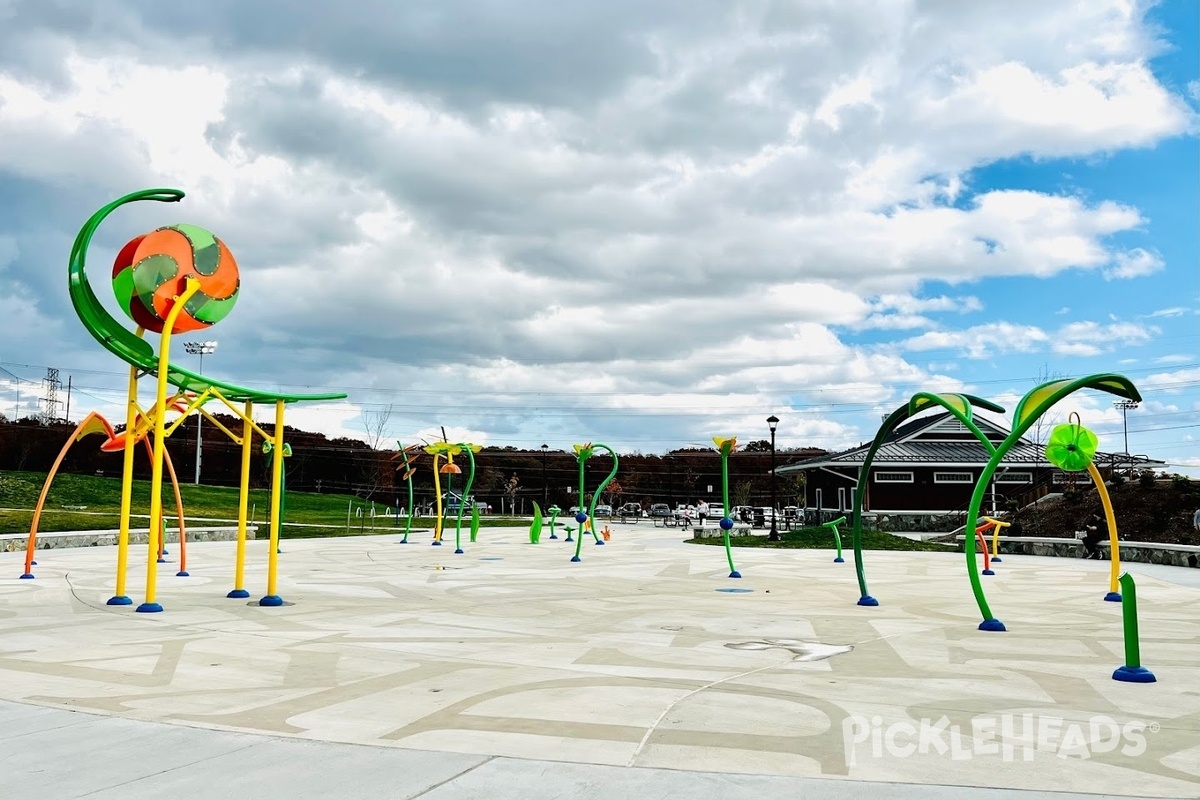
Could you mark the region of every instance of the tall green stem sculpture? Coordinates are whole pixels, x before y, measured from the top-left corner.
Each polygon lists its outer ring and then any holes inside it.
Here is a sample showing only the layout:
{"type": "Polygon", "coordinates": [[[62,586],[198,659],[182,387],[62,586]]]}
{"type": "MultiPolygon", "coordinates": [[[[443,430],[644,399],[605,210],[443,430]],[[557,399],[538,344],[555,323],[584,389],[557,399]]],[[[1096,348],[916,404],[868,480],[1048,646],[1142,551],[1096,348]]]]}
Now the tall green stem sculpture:
{"type": "Polygon", "coordinates": [[[414,489],[412,479],[416,469],[410,461],[408,449],[404,447],[402,443],[398,441],[399,453],[403,458],[404,466],[404,473],[401,479],[407,484],[408,490],[408,497],[406,521],[404,533],[400,544],[407,544],[412,524],[414,513],[414,489]]]}
{"type": "MultiPolygon", "coordinates": [[[[1003,458],[1037,419],[1057,403],[1076,391],[1089,388],[1107,392],[1132,401],[1141,401],[1141,395],[1129,378],[1113,373],[1103,373],[1076,379],[1066,379],[1048,382],[1035,387],[1020,400],[1014,410],[1012,430],[991,456],[976,484],[968,510],[965,530],[974,531],[978,523],[980,509],[989,483],[1003,458]]],[[[985,596],[975,555],[976,545],[973,537],[966,536],[964,549],[972,590],[983,619],[978,628],[987,631],[1005,631],[1005,625],[993,615],[985,596]]]]}
{"type": "Polygon", "coordinates": [[[713,440],[721,456],[721,461],[723,516],[719,523],[723,533],[724,542],[730,573],[728,577],[733,578],[742,578],[741,573],[736,569],[732,555],[730,532],[734,526],[734,521],[731,516],[731,508],[729,498],[728,460],[730,455],[736,448],[736,437],[714,437],[713,440]]]}
{"type": "Polygon", "coordinates": [[[878,600],[870,595],[867,587],[862,542],[862,513],[866,487],[870,478],[870,471],[875,455],[895,429],[908,418],[936,406],[943,407],[961,421],[976,437],[990,454],[996,449],[973,422],[972,406],[976,406],[997,413],[1003,413],[1004,408],[984,399],[968,394],[940,394],[921,392],[912,396],[908,403],[899,407],[888,416],[878,431],[859,471],[859,478],[853,494],[853,521],[852,540],[855,557],[855,565],[860,597],[857,604],[861,606],[879,606],[878,600]]]}
{"type": "MultiPolygon", "coordinates": [[[[464,552],[461,546],[461,531],[463,515],[473,483],[476,467],[473,453],[480,451],[481,446],[468,443],[460,443],[451,447],[450,458],[464,451],[469,459],[470,468],[464,490],[460,499],[456,523],[456,555],[464,552]]],[[[470,540],[474,541],[474,531],[470,540]]]]}
{"type": "Polygon", "coordinates": [[[1114,671],[1112,679],[1125,682],[1146,683],[1157,682],[1153,673],[1141,664],[1137,608],[1136,590],[1133,576],[1126,572],[1121,574],[1119,578],[1123,596],[1123,624],[1125,655],[1125,664],[1114,671]]]}
{"type": "MultiPolygon", "coordinates": [[[[574,516],[580,527],[575,554],[572,558],[571,562],[580,562],[583,536],[583,527],[589,518],[594,519],[595,508],[603,490],[616,476],[619,464],[618,457],[613,449],[602,443],[593,444],[589,443],[581,445],[573,445],[579,466],[579,483],[580,511],[574,516]],[[613,466],[608,476],[600,484],[594,494],[588,511],[584,511],[585,483],[585,466],[586,460],[594,455],[596,448],[602,448],[612,456],[613,466]]],[[[593,523],[593,534],[596,546],[604,544],[593,523]]]]}

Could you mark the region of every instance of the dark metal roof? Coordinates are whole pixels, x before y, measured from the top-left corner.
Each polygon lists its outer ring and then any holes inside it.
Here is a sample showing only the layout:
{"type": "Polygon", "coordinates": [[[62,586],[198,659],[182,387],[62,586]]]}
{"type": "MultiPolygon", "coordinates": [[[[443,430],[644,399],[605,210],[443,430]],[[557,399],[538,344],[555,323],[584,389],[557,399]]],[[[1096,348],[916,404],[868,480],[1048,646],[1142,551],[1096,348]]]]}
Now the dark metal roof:
{"type": "MultiPolygon", "coordinates": [[[[975,440],[922,439],[919,431],[928,431],[930,436],[937,435],[932,429],[936,423],[945,422],[949,413],[920,419],[897,428],[877,452],[872,464],[873,468],[928,464],[970,467],[980,467],[988,462],[990,455],[981,443],[975,440]]],[[[795,472],[824,467],[859,467],[865,460],[870,443],[842,452],[818,457],[779,467],[777,473],[795,472]]],[[[1054,468],[1045,458],[1044,447],[1026,439],[1021,439],[1005,455],[1001,464],[1045,468],[1054,468]]],[[[1098,466],[1116,463],[1122,465],[1157,465],[1165,463],[1147,457],[1097,452],[1094,460],[1098,466]]],[[[1003,433],[1002,427],[991,421],[990,427],[1003,433]]]]}

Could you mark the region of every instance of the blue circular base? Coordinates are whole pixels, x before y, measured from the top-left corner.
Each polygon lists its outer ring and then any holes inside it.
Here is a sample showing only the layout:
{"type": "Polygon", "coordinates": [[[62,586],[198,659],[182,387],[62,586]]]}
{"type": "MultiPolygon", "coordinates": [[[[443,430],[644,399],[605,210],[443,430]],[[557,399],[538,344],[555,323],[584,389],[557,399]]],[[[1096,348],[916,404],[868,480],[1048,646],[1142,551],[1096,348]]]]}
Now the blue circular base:
{"type": "Polygon", "coordinates": [[[401,544],[408,544],[408,541],[405,539],[403,539],[396,543],[401,544]]]}
{"type": "Polygon", "coordinates": [[[183,570],[180,571],[176,573],[177,578],[178,577],[188,577],[190,576],[188,572],[183,570]]]}
{"type": "Polygon", "coordinates": [[[136,612],[141,613],[157,613],[163,611],[163,607],[159,603],[155,602],[153,603],[143,603],[136,608],[136,612]]]}
{"type": "Polygon", "coordinates": [[[994,570],[988,569],[984,569],[981,574],[984,575],[990,576],[995,574],[994,570]]]}
{"type": "Polygon", "coordinates": [[[157,559],[157,563],[168,563],[166,559],[161,557],[157,559]]]}
{"type": "Polygon", "coordinates": [[[278,607],[284,604],[283,598],[278,595],[266,595],[259,600],[258,605],[268,607],[278,607]]]}
{"type": "Polygon", "coordinates": [[[991,560],[994,563],[1002,563],[1002,558],[998,556],[993,556],[991,560]]]}
{"type": "Polygon", "coordinates": [[[982,621],[978,627],[978,630],[994,632],[1002,632],[1006,631],[1005,625],[1000,620],[992,618],[982,621]]]}
{"type": "Polygon", "coordinates": [[[572,538],[568,536],[565,540],[567,542],[572,542],[574,541],[573,538],[572,538]]]}
{"type": "Polygon", "coordinates": [[[599,540],[595,540],[595,545],[600,546],[602,546],[606,543],[602,540],[597,539],[599,540]]]}
{"type": "Polygon", "coordinates": [[[574,556],[569,560],[573,563],[577,563],[581,562],[581,558],[578,556],[574,556]]]}
{"type": "Polygon", "coordinates": [[[460,548],[454,551],[455,554],[464,554],[464,550],[460,548]]]}
{"type": "Polygon", "coordinates": [[[282,554],[284,552],[279,548],[277,547],[276,553],[278,554],[282,554]]]}
{"type": "Polygon", "coordinates": [[[132,599],[127,596],[114,596],[108,600],[106,604],[112,606],[125,606],[132,605],[132,599]]]}
{"type": "Polygon", "coordinates": [[[442,546],[442,542],[436,540],[431,543],[432,546],[442,546]]]}
{"type": "Polygon", "coordinates": [[[723,587],[715,589],[715,591],[725,593],[750,593],[754,591],[751,589],[732,587],[723,587]]]}
{"type": "Polygon", "coordinates": [[[730,578],[739,579],[743,577],[740,572],[735,570],[730,573],[728,577],[730,578]]]}
{"type": "Polygon", "coordinates": [[[20,579],[33,579],[36,577],[31,573],[25,573],[21,575],[20,574],[20,579]]]}
{"type": "Polygon", "coordinates": [[[1156,678],[1153,673],[1144,667],[1139,666],[1135,667],[1123,666],[1115,670],[1112,676],[1114,680],[1125,682],[1142,683],[1151,683],[1156,682],[1156,678]]]}
{"type": "Polygon", "coordinates": [[[551,534],[549,538],[553,540],[559,539],[558,538],[556,535],[552,534],[551,534]]]}
{"type": "Polygon", "coordinates": [[[1110,602],[1122,602],[1122,594],[1115,592],[1110,592],[1105,595],[1104,600],[1110,602]]]}
{"type": "Polygon", "coordinates": [[[874,607],[879,605],[879,601],[871,595],[864,595],[857,601],[857,605],[861,606],[874,607]]]}
{"type": "Polygon", "coordinates": [[[35,560],[31,562],[31,565],[35,566],[39,563],[35,560]]]}
{"type": "Polygon", "coordinates": [[[844,558],[840,557],[835,557],[835,558],[832,563],[844,563],[844,558]]]}
{"type": "Polygon", "coordinates": [[[245,599],[251,597],[248,591],[244,589],[233,589],[225,597],[232,599],[245,599]]]}
{"type": "Polygon", "coordinates": [[[163,550],[162,551],[162,555],[169,555],[169,551],[166,551],[165,549],[163,550]]]}

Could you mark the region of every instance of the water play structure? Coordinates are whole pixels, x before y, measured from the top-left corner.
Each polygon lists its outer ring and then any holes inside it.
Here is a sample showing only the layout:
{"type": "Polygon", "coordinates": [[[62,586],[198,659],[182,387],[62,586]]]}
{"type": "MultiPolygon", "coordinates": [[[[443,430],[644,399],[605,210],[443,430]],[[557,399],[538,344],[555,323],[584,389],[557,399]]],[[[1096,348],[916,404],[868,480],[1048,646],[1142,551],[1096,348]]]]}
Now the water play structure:
{"type": "MultiPolygon", "coordinates": [[[[241,473],[234,585],[227,598],[249,598],[244,586],[251,449],[255,434],[270,444],[276,452],[283,453],[285,411],[287,404],[345,398],[345,393],[295,394],[241,387],[193,372],[169,361],[173,335],[209,328],[231,312],[241,287],[239,269],[227,245],[209,232],[194,225],[177,224],[133,238],[120,250],[114,263],[112,284],[119,303],[137,326],[131,331],[112,316],[100,302],[87,278],[86,262],[91,241],[101,224],[120,207],[139,201],[180,202],[185,193],[176,189],[149,189],[128,194],[103,206],[86,221],[75,241],[69,257],[68,280],[70,298],[80,321],[100,345],[129,366],[126,430],[136,430],[139,418],[145,419],[152,450],[149,538],[144,601],[136,608],[140,612],[159,612],[164,609],[157,601],[157,560],[163,515],[161,492],[167,439],[192,412],[200,413],[241,447],[241,473]],[[231,431],[204,408],[211,400],[218,402],[243,421],[241,433],[231,431]],[[268,433],[254,420],[255,404],[274,405],[274,429],[268,433]],[[146,408],[139,403],[138,379],[143,376],[155,378],[154,402],[146,408]],[[168,425],[167,410],[180,407],[182,414],[168,425]],[[158,334],[157,349],[146,333],[158,334]]],[[[116,584],[109,606],[132,605],[126,589],[135,436],[125,436],[116,584]]],[[[278,593],[278,546],[281,513],[284,457],[272,459],[270,536],[266,590],[258,605],[279,606],[285,603],[278,593]]]]}

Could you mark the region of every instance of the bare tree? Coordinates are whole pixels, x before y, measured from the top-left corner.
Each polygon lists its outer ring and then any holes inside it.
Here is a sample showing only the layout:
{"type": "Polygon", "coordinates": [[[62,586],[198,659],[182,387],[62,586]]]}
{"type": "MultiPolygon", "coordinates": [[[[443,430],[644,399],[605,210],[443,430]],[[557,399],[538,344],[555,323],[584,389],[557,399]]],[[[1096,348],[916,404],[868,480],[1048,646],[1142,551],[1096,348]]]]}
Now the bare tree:
{"type": "Polygon", "coordinates": [[[379,452],[384,441],[387,428],[394,405],[389,404],[370,410],[364,410],[362,414],[367,443],[370,449],[360,460],[359,467],[362,480],[359,489],[355,492],[367,500],[372,499],[376,493],[391,483],[393,475],[390,459],[379,452]]]}
{"type": "Polygon", "coordinates": [[[385,407],[381,406],[375,410],[363,410],[364,429],[367,435],[367,442],[373,450],[379,450],[383,442],[388,423],[393,411],[393,404],[389,404],[385,407]]]}
{"type": "Polygon", "coordinates": [[[516,499],[520,487],[518,477],[514,472],[505,485],[505,492],[508,496],[510,504],[510,514],[516,514],[516,499]]]}

